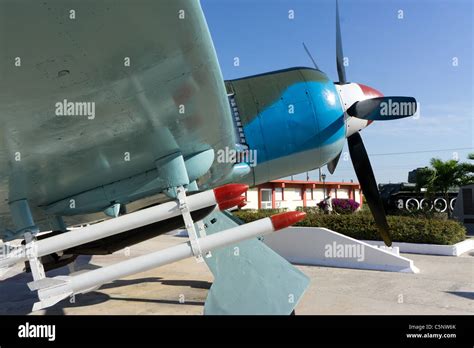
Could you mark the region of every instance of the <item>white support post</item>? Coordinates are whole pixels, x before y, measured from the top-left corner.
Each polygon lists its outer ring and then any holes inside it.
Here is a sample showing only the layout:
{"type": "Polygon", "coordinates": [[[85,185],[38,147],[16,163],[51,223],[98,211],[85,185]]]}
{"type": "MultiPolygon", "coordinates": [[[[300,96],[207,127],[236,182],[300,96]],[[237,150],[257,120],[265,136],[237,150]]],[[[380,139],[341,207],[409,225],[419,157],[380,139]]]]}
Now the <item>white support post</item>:
{"type": "MultiPolygon", "coordinates": [[[[207,236],[206,229],[204,222],[201,220],[200,220],[195,223],[197,227],[199,236],[199,238],[203,238],[207,236]]],[[[194,181],[188,185],[188,192],[190,192],[199,191],[198,186],[196,181],[194,181]]],[[[205,257],[208,258],[212,257],[212,255],[211,251],[208,251],[205,257]]]]}
{"type": "MultiPolygon", "coordinates": [[[[196,224],[198,228],[199,236],[199,238],[203,238],[207,236],[207,234],[205,230],[205,225],[203,221],[201,220],[199,221],[197,221],[196,224]]],[[[207,258],[213,257],[212,256],[212,252],[210,251],[208,251],[205,256],[207,258]]]]}
{"type": "Polygon", "coordinates": [[[37,255],[35,248],[36,248],[36,244],[35,246],[36,241],[35,237],[30,232],[26,232],[24,235],[26,246],[25,248],[26,254],[34,281],[38,281],[46,278],[44,267],[41,261],[40,257],[35,256],[37,255]]]}
{"type": "Polygon", "coordinates": [[[197,262],[203,262],[202,252],[200,247],[199,240],[191,214],[189,207],[187,203],[187,199],[184,187],[180,186],[176,188],[177,197],[179,204],[179,208],[183,217],[183,218],[190,242],[191,247],[193,254],[196,258],[197,262]]]}

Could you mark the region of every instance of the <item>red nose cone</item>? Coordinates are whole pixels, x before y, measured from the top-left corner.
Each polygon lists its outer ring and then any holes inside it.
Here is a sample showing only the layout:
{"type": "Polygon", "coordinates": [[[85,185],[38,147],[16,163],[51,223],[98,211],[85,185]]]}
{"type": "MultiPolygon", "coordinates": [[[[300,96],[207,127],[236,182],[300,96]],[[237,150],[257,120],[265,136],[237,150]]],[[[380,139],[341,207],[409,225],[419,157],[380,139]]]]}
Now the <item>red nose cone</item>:
{"type": "MultiPolygon", "coordinates": [[[[361,89],[363,93],[367,98],[367,99],[379,97],[383,97],[383,94],[379,91],[371,87],[358,83],[358,85],[361,89]]],[[[369,125],[374,121],[370,120],[369,120],[367,124],[368,125],[369,125]]]]}
{"type": "Polygon", "coordinates": [[[220,210],[224,210],[229,209],[236,206],[242,207],[246,205],[244,196],[240,196],[235,198],[219,203],[219,208],[220,210]]]}
{"type": "Polygon", "coordinates": [[[221,203],[237,197],[239,196],[248,190],[248,185],[242,184],[228,184],[214,189],[214,194],[216,199],[216,203],[219,204],[221,203]]]}
{"type": "Polygon", "coordinates": [[[368,98],[383,97],[383,94],[379,91],[371,87],[358,83],[358,85],[361,89],[365,96],[368,98]]]}
{"type": "Polygon", "coordinates": [[[286,212],[274,215],[270,217],[272,221],[273,226],[275,230],[279,230],[285,228],[294,224],[304,219],[306,215],[307,214],[305,212],[293,211],[290,212],[286,212]]]}

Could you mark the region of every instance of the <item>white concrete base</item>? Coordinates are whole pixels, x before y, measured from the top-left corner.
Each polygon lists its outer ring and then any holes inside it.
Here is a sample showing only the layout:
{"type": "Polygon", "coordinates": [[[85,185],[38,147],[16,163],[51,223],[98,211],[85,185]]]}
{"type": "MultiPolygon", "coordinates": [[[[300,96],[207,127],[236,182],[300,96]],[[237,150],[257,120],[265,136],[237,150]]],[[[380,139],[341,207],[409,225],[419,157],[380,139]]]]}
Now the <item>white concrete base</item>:
{"type": "MultiPolygon", "coordinates": [[[[401,253],[407,253],[422,254],[431,255],[454,256],[459,256],[464,253],[474,249],[474,239],[471,238],[453,245],[420,244],[414,243],[393,242],[393,246],[399,248],[401,253]]],[[[385,244],[381,241],[364,240],[366,241],[362,241],[371,245],[378,246],[384,245],[385,244]]]]}
{"type": "Polygon", "coordinates": [[[6,279],[7,277],[8,279],[8,274],[11,269],[12,268],[5,267],[4,268],[0,268],[0,281],[2,281],[6,279]]]}
{"type": "Polygon", "coordinates": [[[337,267],[363,269],[398,272],[419,273],[418,268],[414,266],[413,261],[399,255],[397,248],[379,248],[330,230],[325,228],[307,227],[291,227],[264,237],[264,242],[291,263],[337,267]]]}

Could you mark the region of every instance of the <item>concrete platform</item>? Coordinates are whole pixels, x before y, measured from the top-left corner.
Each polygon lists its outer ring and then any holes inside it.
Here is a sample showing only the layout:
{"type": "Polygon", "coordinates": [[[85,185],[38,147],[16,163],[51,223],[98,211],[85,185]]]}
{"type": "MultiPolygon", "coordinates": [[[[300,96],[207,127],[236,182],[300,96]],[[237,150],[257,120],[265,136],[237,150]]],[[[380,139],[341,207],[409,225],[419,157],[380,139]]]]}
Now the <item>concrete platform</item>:
{"type": "MultiPolygon", "coordinates": [[[[297,309],[297,314],[468,314],[474,314],[474,252],[457,257],[417,255],[410,255],[420,270],[420,274],[397,273],[298,265],[297,267],[311,277],[311,285],[297,309]]],[[[33,314],[101,314],[105,315],[124,314],[166,315],[181,314],[200,315],[213,277],[204,263],[199,264],[193,259],[188,259],[105,285],[97,291],[75,297],[75,303],[64,301],[49,309],[33,314]]],[[[0,281],[0,314],[29,314],[36,299],[35,294],[29,291],[26,284],[31,280],[31,275],[19,273],[23,266],[19,265],[8,274],[9,279],[0,281]]],[[[79,263],[83,267],[90,261],[89,267],[104,266],[127,258],[144,254],[183,242],[185,238],[165,235],[129,248],[129,252],[123,251],[110,256],[81,257],[79,263]]],[[[67,267],[50,273],[50,277],[67,273],[67,267]]]]}
{"type": "Polygon", "coordinates": [[[307,265],[372,270],[397,272],[416,273],[420,272],[413,262],[414,261],[400,255],[398,249],[381,248],[359,240],[350,237],[326,228],[312,227],[290,227],[276,233],[265,236],[264,241],[267,245],[291,263],[298,263],[307,265]],[[341,248],[341,255],[337,255],[337,248],[341,248]]]}

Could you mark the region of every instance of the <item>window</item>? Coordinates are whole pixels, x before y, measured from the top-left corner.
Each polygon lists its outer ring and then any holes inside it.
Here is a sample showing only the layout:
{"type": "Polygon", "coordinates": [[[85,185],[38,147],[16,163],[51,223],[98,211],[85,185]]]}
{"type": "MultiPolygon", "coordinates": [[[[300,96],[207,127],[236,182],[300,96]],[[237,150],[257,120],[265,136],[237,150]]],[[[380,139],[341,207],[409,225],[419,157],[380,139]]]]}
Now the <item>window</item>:
{"type": "Polygon", "coordinates": [[[261,189],[261,208],[264,209],[271,209],[272,207],[272,190],[270,189],[261,189]]]}

